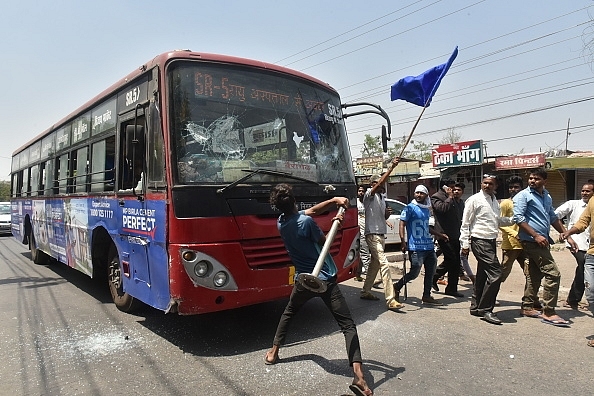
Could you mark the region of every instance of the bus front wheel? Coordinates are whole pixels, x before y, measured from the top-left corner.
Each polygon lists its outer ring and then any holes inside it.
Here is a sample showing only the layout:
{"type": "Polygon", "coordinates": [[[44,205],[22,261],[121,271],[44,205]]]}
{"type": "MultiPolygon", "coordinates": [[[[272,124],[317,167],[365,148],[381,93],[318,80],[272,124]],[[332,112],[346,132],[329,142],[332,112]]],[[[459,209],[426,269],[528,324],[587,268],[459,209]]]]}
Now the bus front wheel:
{"type": "Polygon", "coordinates": [[[112,245],[109,254],[107,270],[108,272],[108,282],[112,298],[117,308],[124,312],[133,312],[137,306],[137,301],[129,294],[123,291],[123,286],[121,266],[119,256],[116,248],[112,245]]]}
{"type": "Polygon", "coordinates": [[[29,236],[29,246],[32,259],[32,260],[35,264],[44,265],[49,263],[49,257],[46,253],[42,251],[37,248],[35,238],[33,232],[31,232],[29,236]]]}

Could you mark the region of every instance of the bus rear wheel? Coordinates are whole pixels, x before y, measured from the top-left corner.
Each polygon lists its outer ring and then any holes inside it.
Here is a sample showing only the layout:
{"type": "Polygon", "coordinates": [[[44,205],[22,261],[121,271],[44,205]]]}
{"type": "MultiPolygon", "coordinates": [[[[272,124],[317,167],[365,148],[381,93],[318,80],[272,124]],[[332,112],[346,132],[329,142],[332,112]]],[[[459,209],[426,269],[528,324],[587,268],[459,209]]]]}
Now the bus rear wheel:
{"type": "Polygon", "coordinates": [[[132,312],[137,308],[138,304],[137,300],[127,293],[123,291],[123,286],[121,265],[117,249],[112,245],[109,252],[107,269],[108,283],[112,298],[114,303],[118,309],[124,312],[132,312]]]}
{"type": "Polygon", "coordinates": [[[49,257],[46,253],[42,251],[37,248],[35,238],[33,232],[31,232],[29,236],[29,246],[32,259],[32,260],[35,264],[44,265],[49,263],[49,257]]]}

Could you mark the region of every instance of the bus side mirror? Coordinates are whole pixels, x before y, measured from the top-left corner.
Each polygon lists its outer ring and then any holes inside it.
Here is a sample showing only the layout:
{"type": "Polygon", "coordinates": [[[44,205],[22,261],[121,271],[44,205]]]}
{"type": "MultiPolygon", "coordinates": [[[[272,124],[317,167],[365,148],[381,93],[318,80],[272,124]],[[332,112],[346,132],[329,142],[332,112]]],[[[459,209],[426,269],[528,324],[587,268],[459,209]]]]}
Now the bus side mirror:
{"type": "Polygon", "coordinates": [[[138,154],[144,155],[144,127],[137,125],[127,125],[125,133],[125,155],[129,158],[136,157],[137,153],[138,154]]]}
{"type": "Polygon", "coordinates": [[[387,136],[386,127],[385,125],[382,125],[381,140],[383,152],[386,153],[388,150],[387,145],[387,141],[389,140],[387,136]]]}

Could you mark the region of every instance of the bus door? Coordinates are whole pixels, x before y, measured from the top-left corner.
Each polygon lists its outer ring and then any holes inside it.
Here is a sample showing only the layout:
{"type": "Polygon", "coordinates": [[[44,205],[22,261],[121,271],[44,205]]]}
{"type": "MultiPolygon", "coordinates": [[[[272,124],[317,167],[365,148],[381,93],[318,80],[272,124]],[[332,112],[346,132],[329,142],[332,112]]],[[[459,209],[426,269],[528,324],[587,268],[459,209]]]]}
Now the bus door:
{"type": "Polygon", "coordinates": [[[125,292],[144,301],[150,301],[151,280],[149,266],[149,257],[150,245],[154,235],[155,223],[155,216],[152,214],[153,210],[147,207],[146,192],[146,168],[144,116],[139,117],[135,114],[134,118],[120,124],[119,152],[120,152],[119,170],[118,205],[121,212],[121,227],[119,231],[119,245],[123,284],[125,292]]]}

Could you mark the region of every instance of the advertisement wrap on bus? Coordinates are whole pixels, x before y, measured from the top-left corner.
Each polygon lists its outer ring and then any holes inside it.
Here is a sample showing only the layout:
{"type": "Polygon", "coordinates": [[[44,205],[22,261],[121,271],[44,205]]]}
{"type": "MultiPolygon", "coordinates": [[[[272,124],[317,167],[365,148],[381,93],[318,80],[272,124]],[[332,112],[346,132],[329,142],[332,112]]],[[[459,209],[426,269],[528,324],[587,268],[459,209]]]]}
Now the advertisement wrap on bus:
{"type": "MultiPolygon", "coordinates": [[[[359,233],[356,209],[356,186],[340,99],[337,92],[324,83],[302,73],[266,63],[227,56],[196,53],[184,50],[160,54],[14,152],[11,179],[11,226],[13,235],[30,249],[32,260],[38,264],[63,263],[92,277],[106,279],[116,306],[123,311],[133,311],[140,302],[169,313],[194,314],[224,310],[288,297],[295,281],[295,272],[275,224],[280,212],[269,203],[270,188],[279,183],[291,183],[300,210],[336,196],[346,196],[352,201],[329,251],[338,267],[338,282],[356,275],[358,264],[359,233]]],[[[329,230],[336,212],[327,212],[315,219],[325,233],[329,230]]]]}

